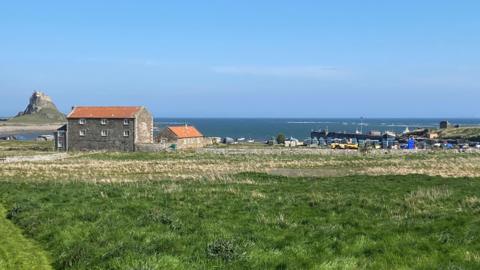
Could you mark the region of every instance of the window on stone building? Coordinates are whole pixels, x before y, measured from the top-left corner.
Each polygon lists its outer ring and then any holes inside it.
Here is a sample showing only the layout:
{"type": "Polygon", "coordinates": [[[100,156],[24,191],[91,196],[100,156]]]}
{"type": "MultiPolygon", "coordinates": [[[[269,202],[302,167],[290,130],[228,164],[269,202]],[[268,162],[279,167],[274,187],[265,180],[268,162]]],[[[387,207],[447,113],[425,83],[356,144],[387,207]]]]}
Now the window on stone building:
{"type": "Polygon", "coordinates": [[[107,123],[107,119],[101,119],[101,125],[106,125],[107,123]]]}
{"type": "Polygon", "coordinates": [[[79,135],[83,137],[84,136],[86,135],[86,130],[83,129],[79,131],[79,135]]]}
{"type": "Polygon", "coordinates": [[[124,130],[123,135],[125,137],[129,137],[130,133],[130,131],[128,130],[124,130]]]}
{"type": "Polygon", "coordinates": [[[101,135],[102,137],[106,137],[108,135],[108,131],[106,130],[101,130],[101,135]]]}
{"type": "Polygon", "coordinates": [[[79,119],[79,123],[80,125],[84,125],[86,123],[86,119],[79,119]]]}
{"type": "Polygon", "coordinates": [[[129,125],[129,119],[124,119],[123,124],[125,125],[129,125]]]}

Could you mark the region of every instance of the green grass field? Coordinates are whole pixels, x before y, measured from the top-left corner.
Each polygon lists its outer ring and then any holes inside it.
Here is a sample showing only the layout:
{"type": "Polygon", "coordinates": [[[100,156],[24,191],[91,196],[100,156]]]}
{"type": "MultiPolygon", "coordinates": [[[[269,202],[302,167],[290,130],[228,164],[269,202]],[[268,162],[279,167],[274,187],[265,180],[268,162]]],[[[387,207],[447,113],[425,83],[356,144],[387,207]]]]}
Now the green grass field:
{"type": "Polygon", "coordinates": [[[0,204],[0,269],[37,270],[46,270],[51,269],[50,263],[45,253],[38,245],[27,239],[23,236],[21,231],[10,222],[7,218],[7,212],[0,204]]]}
{"type": "Polygon", "coordinates": [[[204,181],[153,181],[134,183],[97,184],[81,182],[30,182],[4,181],[0,183],[0,201],[8,208],[9,218],[24,231],[26,236],[38,242],[51,256],[56,269],[304,269],[474,269],[480,267],[480,179],[449,179],[416,175],[406,176],[355,176],[326,179],[302,178],[290,178],[252,173],[236,175],[236,183],[227,183],[204,181]]]}
{"type": "MultiPolygon", "coordinates": [[[[234,152],[118,153],[75,153],[62,160],[0,164],[0,204],[5,208],[0,218],[0,234],[9,236],[0,241],[0,256],[9,265],[0,269],[14,269],[10,265],[22,265],[27,269],[40,269],[49,263],[55,269],[480,269],[480,158],[478,153],[439,152],[408,154],[345,155],[341,153],[328,154],[262,149],[244,153],[235,148],[234,152]],[[285,170],[315,172],[326,169],[328,173],[313,174],[308,177],[287,177],[269,174],[273,168],[285,170]]],[[[51,154],[47,144],[0,142],[0,152],[7,156],[51,154]]]]}

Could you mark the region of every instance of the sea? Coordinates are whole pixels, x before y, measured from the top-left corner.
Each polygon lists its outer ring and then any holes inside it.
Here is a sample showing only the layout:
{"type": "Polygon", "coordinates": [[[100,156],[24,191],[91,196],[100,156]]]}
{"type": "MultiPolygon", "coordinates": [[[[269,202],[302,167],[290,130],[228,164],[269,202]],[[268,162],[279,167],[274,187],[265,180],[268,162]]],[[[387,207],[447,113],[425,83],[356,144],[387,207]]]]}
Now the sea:
{"type": "MultiPolygon", "coordinates": [[[[251,139],[258,141],[265,141],[282,133],[288,138],[293,137],[302,140],[310,137],[310,132],[316,130],[324,130],[340,132],[353,132],[357,131],[366,132],[374,130],[383,132],[387,131],[398,132],[402,132],[408,127],[410,131],[416,128],[438,128],[440,121],[446,119],[396,118],[291,118],[154,118],[155,133],[163,128],[170,125],[193,125],[206,136],[217,137],[230,137],[236,139],[240,138],[251,139]]],[[[452,124],[457,124],[461,126],[480,126],[480,118],[462,118],[460,119],[447,119],[452,124]]],[[[20,140],[34,140],[38,135],[51,134],[51,132],[39,132],[13,134],[20,140]]],[[[9,134],[1,134],[4,136],[9,134]]]]}
{"type": "MultiPolygon", "coordinates": [[[[302,140],[310,137],[310,131],[323,130],[341,132],[353,132],[357,131],[366,132],[374,130],[383,132],[387,131],[398,132],[403,132],[407,128],[411,130],[418,128],[438,128],[440,122],[446,119],[426,119],[378,118],[374,119],[362,118],[155,118],[155,126],[159,129],[169,125],[182,125],[186,124],[195,126],[198,129],[206,136],[226,137],[252,139],[259,141],[267,140],[282,133],[288,138],[293,137],[302,140]]],[[[480,118],[473,118],[471,119],[464,118],[460,119],[447,119],[450,123],[462,126],[480,126],[480,118]]]]}

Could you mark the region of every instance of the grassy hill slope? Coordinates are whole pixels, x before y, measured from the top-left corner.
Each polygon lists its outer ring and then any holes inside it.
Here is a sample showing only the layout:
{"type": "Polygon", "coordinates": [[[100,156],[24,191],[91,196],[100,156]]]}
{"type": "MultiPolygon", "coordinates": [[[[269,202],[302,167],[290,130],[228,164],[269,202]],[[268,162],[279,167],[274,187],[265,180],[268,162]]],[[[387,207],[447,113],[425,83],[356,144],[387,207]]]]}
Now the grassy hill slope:
{"type": "Polygon", "coordinates": [[[440,129],[440,134],[441,138],[448,139],[463,139],[476,140],[480,141],[480,127],[460,127],[458,128],[449,128],[441,130],[440,129]]]}
{"type": "Polygon", "coordinates": [[[61,113],[54,109],[49,108],[45,108],[37,112],[32,114],[28,114],[15,117],[10,119],[5,123],[10,124],[41,124],[58,123],[62,123],[67,121],[65,115],[61,113]]]}

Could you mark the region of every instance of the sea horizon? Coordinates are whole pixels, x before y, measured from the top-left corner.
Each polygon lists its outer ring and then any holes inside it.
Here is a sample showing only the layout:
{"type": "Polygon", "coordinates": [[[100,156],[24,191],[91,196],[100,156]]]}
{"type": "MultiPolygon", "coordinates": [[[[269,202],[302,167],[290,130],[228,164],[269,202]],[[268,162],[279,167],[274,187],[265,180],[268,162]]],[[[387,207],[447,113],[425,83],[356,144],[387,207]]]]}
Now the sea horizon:
{"type": "MultiPolygon", "coordinates": [[[[418,128],[438,128],[440,121],[447,120],[452,124],[463,126],[480,126],[480,118],[358,118],[347,118],[341,117],[319,118],[307,117],[303,118],[295,117],[281,118],[277,117],[273,118],[265,117],[252,118],[248,117],[239,118],[227,117],[154,117],[154,124],[155,128],[154,133],[157,134],[161,129],[171,125],[191,125],[196,127],[205,136],[226,138],[224,137],[253,139],[257,141],[264,141],[276,136],[281,133],[288,137],[292,137],[300,140],[304,140],[310,138],[310,132],[325,129],[332,132],[361,132],[365,133],[369,131],[392,132],[401,133],[407,129],[412,130],[418,128]]],[[[36,131],[31,132],[4,134],[2,135],[14,135],[21,140],[31,140],[40,135],[50,134],[48,132],[36,131]]]]}
{"type": "Polygon", "coordinates": [[[353,132],[358,131],[367,132],[372,130],[381,131],[403,132],[407,128],[411,129],[420,128],[438,128],[440,121],[447,120],[451,123],[466,126],[480,126],[480,118],[373,118],[270,118],[202,118],[198,117],[194,118],[180,117],[169,118],[163,117],[154,118],[155,126],[159,129],[169,125],[181,125],[185,124],[195,126],[206,136],[241,138],[260,140],[266,140],[281,133],[288,137],[293,137],[302,140],[310,137],[310,132],[314,130],[328,129],[329,131],[346,132],[353,132]]]}

